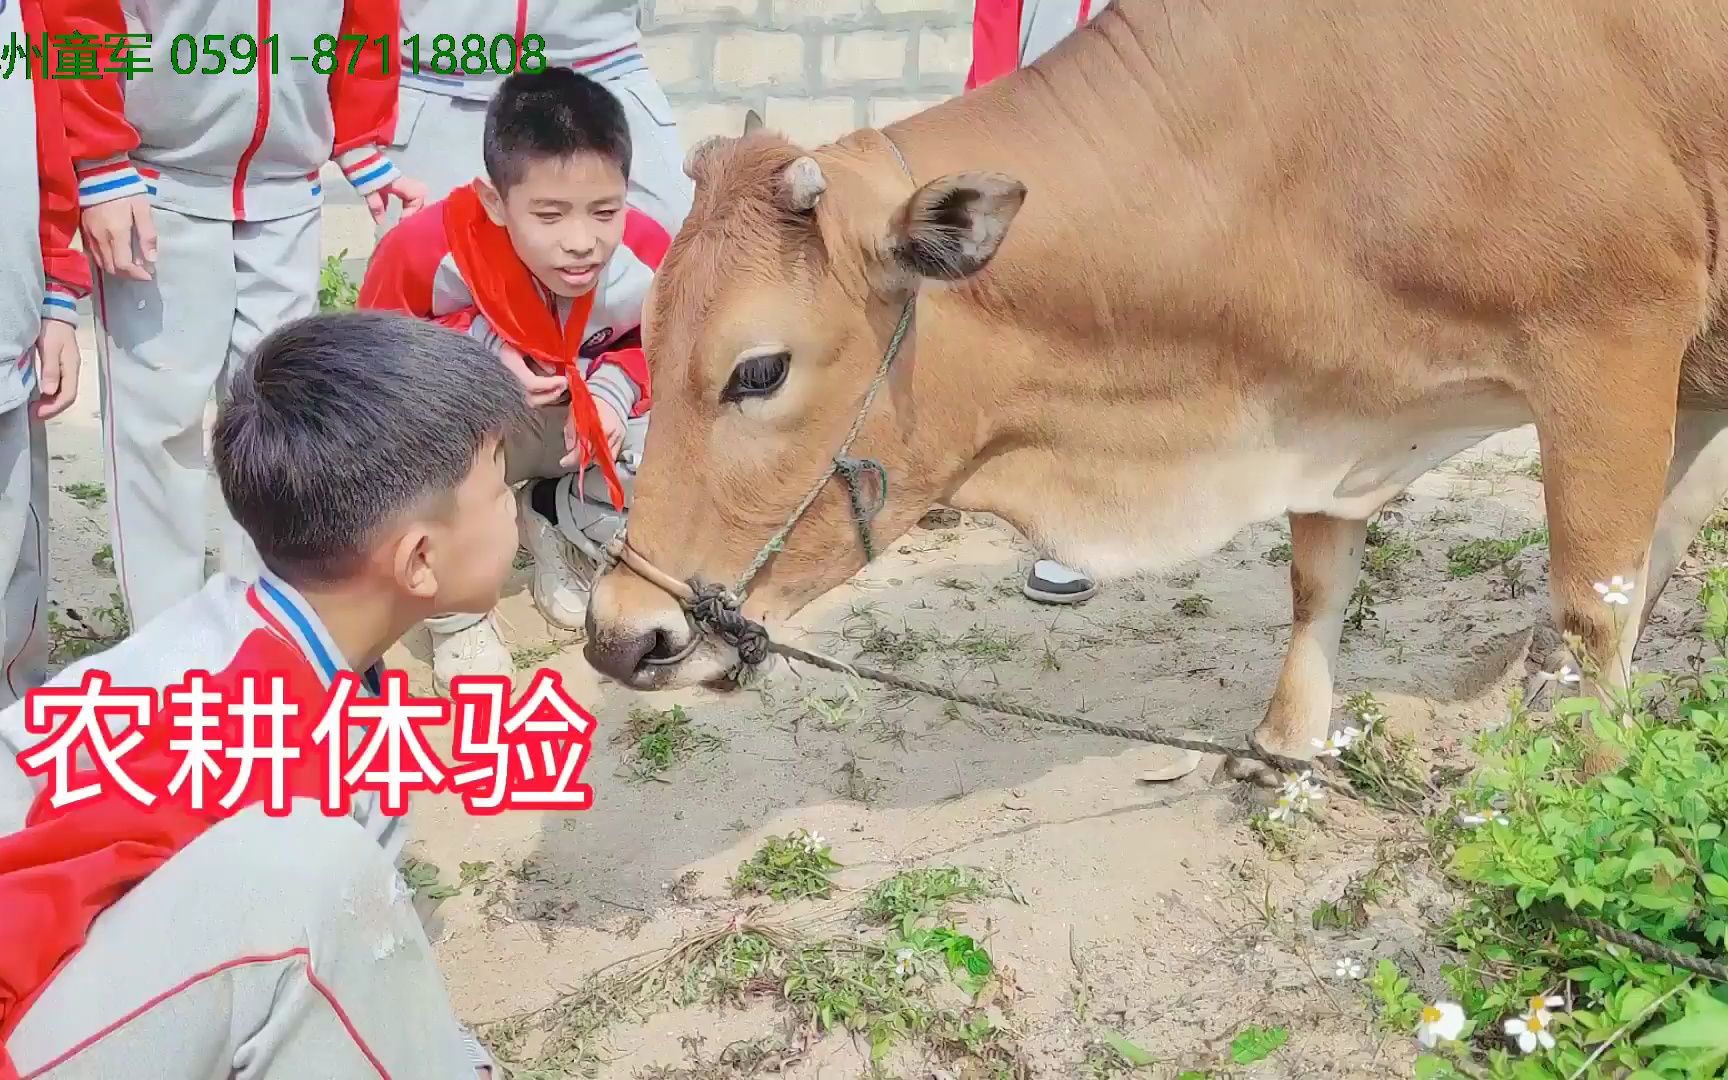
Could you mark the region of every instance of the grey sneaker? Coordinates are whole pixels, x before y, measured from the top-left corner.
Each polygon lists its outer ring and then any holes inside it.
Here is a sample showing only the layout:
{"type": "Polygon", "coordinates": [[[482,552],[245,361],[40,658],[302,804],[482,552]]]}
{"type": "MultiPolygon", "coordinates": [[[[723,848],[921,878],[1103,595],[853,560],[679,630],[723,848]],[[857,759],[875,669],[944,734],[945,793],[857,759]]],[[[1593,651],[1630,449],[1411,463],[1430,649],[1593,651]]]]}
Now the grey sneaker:
{"type": "Polygon", "coordinates": [[[532,558],[532,577],[531,594],[536,606],[549,623],[565,631],[578,632],[583,629],[592,576],[590,567],[573,565],[571,545],[557,527],[532,508],[529,495],[532,485],[525,485],[517,490],[517,518],[521,542],[532,558]]]}
{"type": "Polygon", "coordinates": [[[1081,573],[1052,560],[1044,559],[1036,562],[1030,571],[1023,589],[1025,595],[1036,602],[1050,604],[1080,604],[1093,597],[1099,591],[1096,583],[1081,573]]]}
{"type": "Polygon", "coordinates": [[[435,683],[441,693],[449,693],[451,680],[462,675],[503,675],[514,679],[516,674],[512,658],[499,633],[494,616],[489,614],[480,622],[450,634],[433,631],[433,670],[435,683]]]}

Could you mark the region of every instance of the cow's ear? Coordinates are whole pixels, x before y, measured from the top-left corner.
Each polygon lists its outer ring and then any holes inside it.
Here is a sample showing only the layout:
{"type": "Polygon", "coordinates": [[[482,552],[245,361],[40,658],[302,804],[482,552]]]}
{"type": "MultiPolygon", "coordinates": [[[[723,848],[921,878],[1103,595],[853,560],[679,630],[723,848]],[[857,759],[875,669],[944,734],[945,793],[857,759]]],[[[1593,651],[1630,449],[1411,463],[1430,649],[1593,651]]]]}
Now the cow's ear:
{"type": "Polygon", "coordinates": [[[885,254],[890,274],[903,287],[921,281],[955,282],[980,273],[997,253],[1028,192],[1023,183],[1001,173],[973,172],[947,175],[926,184],[913,193],[891,217],[885,254]]]}

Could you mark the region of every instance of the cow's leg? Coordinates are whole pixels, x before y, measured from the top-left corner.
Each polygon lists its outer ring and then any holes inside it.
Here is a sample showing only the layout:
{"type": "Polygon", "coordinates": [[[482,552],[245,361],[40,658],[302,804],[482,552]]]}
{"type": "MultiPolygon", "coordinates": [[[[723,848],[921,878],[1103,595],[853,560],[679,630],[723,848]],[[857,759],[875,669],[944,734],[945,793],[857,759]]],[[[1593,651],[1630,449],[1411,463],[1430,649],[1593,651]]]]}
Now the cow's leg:
{"type": "MultiPolygon", "coordinates": [[[[1299,759],[1310,759],[1315,751],[1314,741],[1326,738],[1332,713],[1334,678],[1346,610],[1359,576],[1368,522],[1354,521],[1317,514],[1290,514],[1292,623],[1290,640],[1281,674],[1264,718],[1250,737],[1250,745],[1261,751],[1299,759]]],[[[1278,770],[1252,759],[1231,758],[1224,764],[1230,777],[1274,787],[1282,780],[1278,770]]]]}
{"type": "Polygon", "coordinates": [[[1600,697],[1625,684],[1641,626],[1642,606],[1649,579],[1652,540],[1668,484],[1666,480],[1674,450],[1680,345],[1665,357],[1649,340],[1662,338],[1660,327],[1651,327],[1645,340],[1598,344],[1574,358],[1581,362],[1553,375],[1554,398],[1534,403],[1544,469],[1544,489],[1551,544],[1550,597],[1556,625],[1563,635],[1576,636],[1584,656],[1569,658],[1563,645],[1549,665],[1570,663],[1589,672],[1579,692],[1600,697]]]}
{"type": "Polygon", "coordinates": [[[1645,625],[1674,571],[1707,520],[1714,513],[1728,487],[1728,412],[1682,410],[1677,418],[1674,455],[1669,470],[1668,493],[1659,514],[1651,550],[1648,578],[1642,608],[1642,620],[1645,625]]]}
{"type": "MultiPolygon", "coordinates": [[[[1673,456],[1668,470],[1667,495],[1659,512],[1649,555],[1649,566],[1641,603],[1640,636],[1679,562],[1728,489],[1728,413],[1699,410],[1681,410],[1676,419],[1673,456]]],[[[1562,645],[1543,658],[1545,669],[1531,674],[1525,685],[1525,701],[1533,707],[1544,705],[1560,667],[1574,662],[1562,645]]]]}

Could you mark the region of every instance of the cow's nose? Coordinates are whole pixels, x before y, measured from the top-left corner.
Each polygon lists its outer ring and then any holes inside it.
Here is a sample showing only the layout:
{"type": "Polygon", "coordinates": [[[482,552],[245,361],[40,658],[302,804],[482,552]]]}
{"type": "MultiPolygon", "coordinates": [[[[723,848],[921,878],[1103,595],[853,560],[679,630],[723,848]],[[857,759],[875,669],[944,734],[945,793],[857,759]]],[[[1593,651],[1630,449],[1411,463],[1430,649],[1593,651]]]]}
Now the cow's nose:
{"type": "Polygon", "coordinates": [[[600,634],[591,626],[584,653],[590,665],[597,671],[627,685],[636,681],[636,675],[648,666],[645,661],[656,654],[673,655],[664,631],[657,629],[634,632],[600,634]]]}
{"type": "Polygon", "coordinates": [[[658,676],[668,674],[658,662],[670,661],[688,652],[694,632],[681,607],[663,591],[628,572],[613,571],[595,583],[586,618],[585,658],[596,671],[629,686],[644,688],[658,676]]]}

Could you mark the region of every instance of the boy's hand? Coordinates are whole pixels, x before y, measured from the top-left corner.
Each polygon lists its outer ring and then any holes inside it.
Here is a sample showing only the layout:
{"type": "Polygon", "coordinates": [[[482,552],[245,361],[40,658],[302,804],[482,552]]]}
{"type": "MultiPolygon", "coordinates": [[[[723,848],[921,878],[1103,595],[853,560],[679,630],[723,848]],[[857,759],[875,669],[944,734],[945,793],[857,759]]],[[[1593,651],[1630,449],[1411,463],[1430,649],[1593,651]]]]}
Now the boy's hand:
{"type": "Polygon", "coordinates": [[[43,319],[36,347],[40,395],[34,406],[34,413],[39,419],[46,420],[62,413],[76,400],[79,384],[81,357],[76,338],[76,330],[71,324],[55,319],[43,319]]]}
{"type": "Polygon", "coordinates": [[[82,230],[86,246],[100,269],[105,273],[121,275],[141,281],[151,280],[149,265],[157,259],[157,235],[154,228],[149,197],[145,195],[136,195],[99,204],[83,211],[81,217],[82,230]],[[134,248],[134,235],[137,241],[137,254],[134,248]]]}
{"type": "Polygon", "coordinates": [[[595,401],[607,443],[609,453],[613,461],[617,461],[622,451],[626,432],[626,419],[619,414],[614,405],[603,398],[595,397],[595,401]]]}
{"type": "Polygon", "coordinates": [[[520,351],[507,344],[499,344],[499,357],[504,366],[514,374],[527,393],[529,405],[539,407],[555,404],[568,389],[567,380],[562,376],[538,374],[530,367],[520,351]]]}
{"type": "MultiPolygon", "coordinates": [[[[611,404],[602,399],[596,398],[595,403],[607,442],[608,450],[612,460],[616,461],[622,449],[625,435],[625,421],[611,404]]],[[[573,415],[566,417],[564,427],[566,453],[560,462],[561,467],[572,469],[584,468],[591,463],[584,460],[583,448],[578,448],[573,415]]]]}
{"type": "Polygon", "coordinates": [[[383,224],[388,210],[389,197],[394,196],[402,202],[402,217],[406,217],[424,208],[430,190],[424,183],[405,176],[400,176],[390,184],[366,196],[365,201],[376,224],[383,224]]]}

